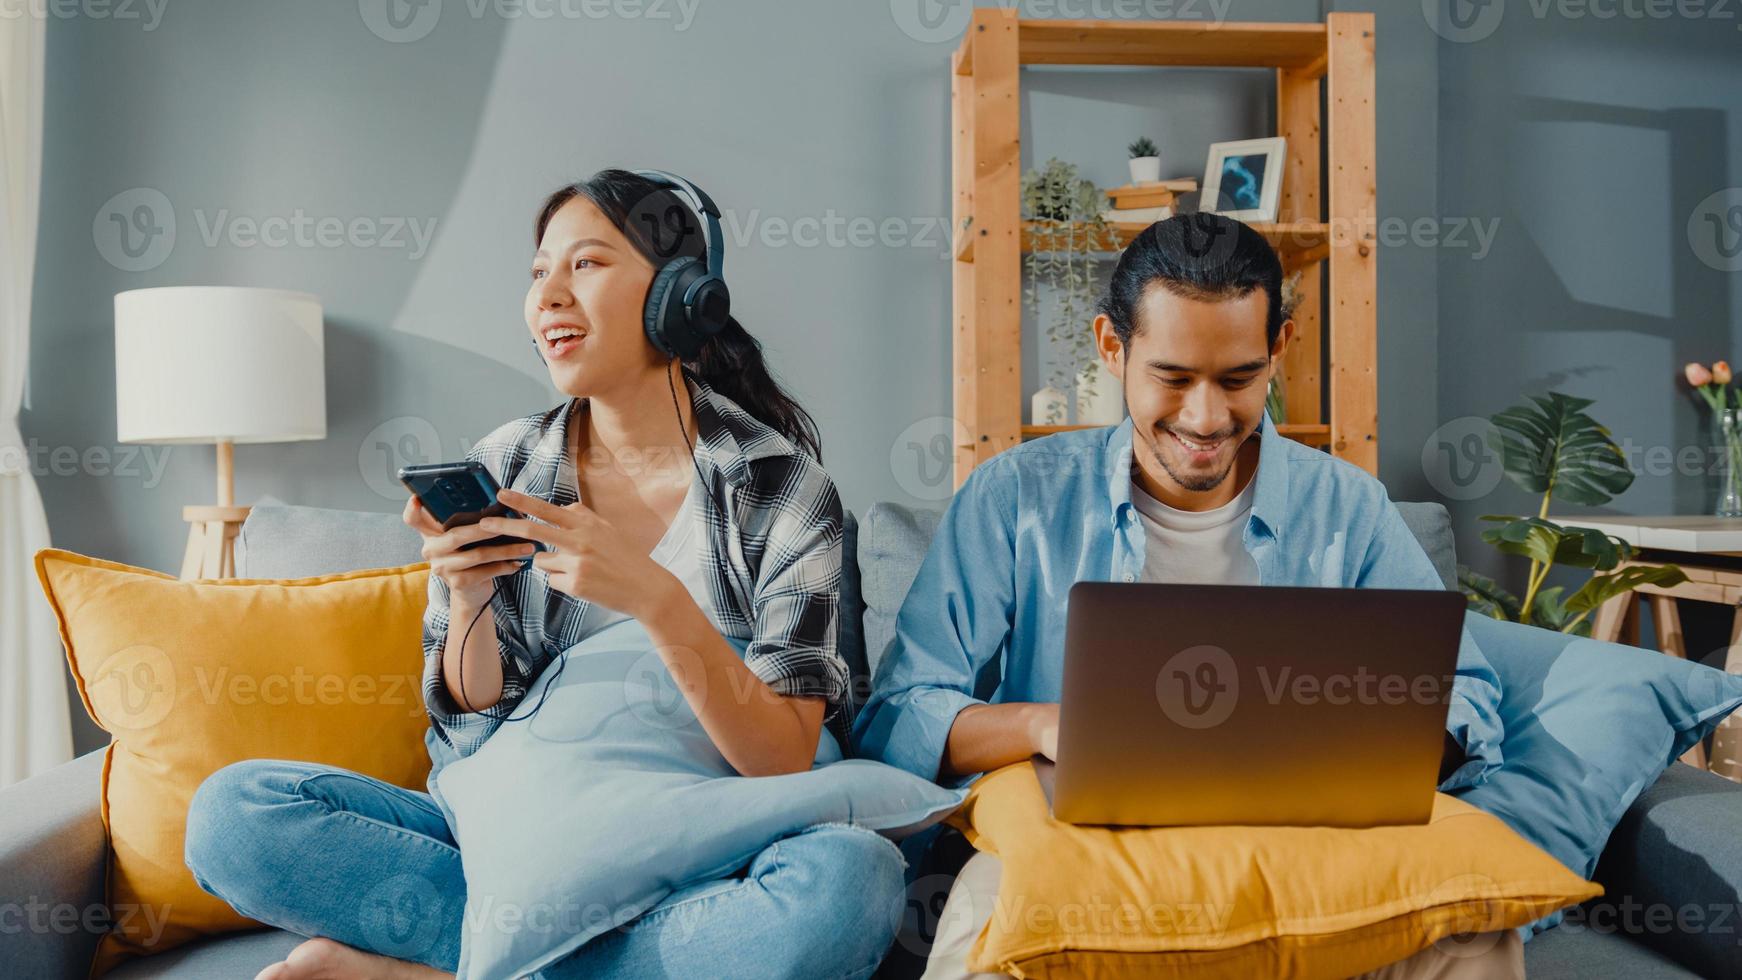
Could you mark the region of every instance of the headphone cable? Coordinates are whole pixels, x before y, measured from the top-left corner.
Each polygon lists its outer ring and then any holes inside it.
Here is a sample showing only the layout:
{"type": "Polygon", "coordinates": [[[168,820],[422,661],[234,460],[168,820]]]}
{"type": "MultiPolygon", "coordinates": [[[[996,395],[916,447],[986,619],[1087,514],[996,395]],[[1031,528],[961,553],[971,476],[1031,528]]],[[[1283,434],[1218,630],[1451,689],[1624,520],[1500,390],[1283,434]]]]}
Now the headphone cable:
{"type": "MultiPolygon", "coordinates": [[[[678,423],[685,442],[689,457],[697,478],[717,508],[723,522],[727,519],[727,509],[712,486],[704,477],[695,456],[695,447],[684,425],[675,387],[675,383],[668,363],[667,378],[678,423]]],[[[736,567],[731,562],[729,553],[722,555],[722,559],[732,571],[733,578],[748,602],[751,598],[752,594],[745,584],[736,567]]],[[[678,373],[682,373],[681,364],[678,373]]]]}

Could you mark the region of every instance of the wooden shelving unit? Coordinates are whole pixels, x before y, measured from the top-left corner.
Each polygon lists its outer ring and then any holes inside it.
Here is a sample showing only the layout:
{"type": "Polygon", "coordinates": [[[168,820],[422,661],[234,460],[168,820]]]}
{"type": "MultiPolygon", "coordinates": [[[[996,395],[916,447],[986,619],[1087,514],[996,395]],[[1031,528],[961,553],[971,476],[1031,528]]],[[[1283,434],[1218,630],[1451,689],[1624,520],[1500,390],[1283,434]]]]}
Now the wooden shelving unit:
{"type": "MultiPolygon", "coordinates": [[[[1287,269],[1301,269],[1295,338],[1283,357],[1287,423],[1278,427],[1282,435],[1319,446],[1374,473],[1377,467],[1374,16],[1369,13],[1330,13],[1323,24],[1020,19],[1012,9],[980,8],[952,61],[952,174],[954,190],[953,337],[954,411],[970,438],[956,447],[955,478],[959,486],[974,466],[1022,441],[1075,427],[1024,425],[1021,380],[1021,255],[1033,245],[1033,225],[1020,217],[1019,83],[1022,65],[1109,65],[1263,67],[1276,70],[1278,134],[1288,139],[1278,222],[1256,226],[1277,249],[1287,269]],[[1330,139],[1329,174],[1321,169],[1321,134],[1330,139]],[[1321,308],[1328,282],[1330,322],[1321,324],[1321,308]]],[[[1145,226],[1113,223],[1098,247],[1117,252],[1145,226]]]]}

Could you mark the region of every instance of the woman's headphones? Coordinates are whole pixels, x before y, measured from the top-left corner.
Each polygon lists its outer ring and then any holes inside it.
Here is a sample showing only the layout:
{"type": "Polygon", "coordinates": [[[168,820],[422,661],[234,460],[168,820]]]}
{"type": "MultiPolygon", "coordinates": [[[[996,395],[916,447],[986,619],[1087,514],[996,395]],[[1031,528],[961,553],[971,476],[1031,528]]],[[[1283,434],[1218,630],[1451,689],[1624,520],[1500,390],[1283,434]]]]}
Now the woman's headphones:
{"type": "MultiPolygon", "coordinates": [[[[730,294],[723,276],[723,243],[718,208],[702,190],[682,177],[658,170],[641,170],[634,173],[689,197],[693,214],[702,220],[706,247],[706,263],[692,256],[675,257],[657,270],[644,303],[644,331],[654,348],[669,357],[692,360],[712,336],[724,329],[730,318],[730,294]]],[[[631,213],[630,220],[649,220],[657,253],[660,241],[661,221],[668,215],[631,213]]],[[[672,237],[672,251],[688,236],[678,235],[672,237]]]]}
{"type": "MultiPolygon", "coordinates": [[[[723,278],[723,241],[717,206],[702,190],[682,177],[663,171],[643,170],[634,172],[662,187],[689,197],[693,214],[702,220],[706,254],[706,263],[692,256],[680,256],[665,263],[656,272],[644,301],[644,333],[654,348],[666,356],[688,361],[696,357],[709,338],[721,332],[730,320],[730,292],[723,278]]],[[[628,221],[649,223],[654,253],[663,258],[661,232],[665,215],[639,210],[626,216],[628,221]]],[[[687,215],[676,215],[682,226],[671,238],[670,250],[675,253],[688,234],[687,215]]],[[[542,362],[543,357],[535,338],[533,345],[542,362]]]]}

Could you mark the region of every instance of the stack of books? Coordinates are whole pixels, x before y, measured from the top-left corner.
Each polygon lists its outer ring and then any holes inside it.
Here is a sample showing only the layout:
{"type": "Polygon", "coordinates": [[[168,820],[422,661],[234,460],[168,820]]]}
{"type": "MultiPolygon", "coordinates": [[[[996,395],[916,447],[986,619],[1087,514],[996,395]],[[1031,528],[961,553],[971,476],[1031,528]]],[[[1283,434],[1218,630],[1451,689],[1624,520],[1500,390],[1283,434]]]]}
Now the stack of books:
{"type": "Polygon", "coordinates": [[[1115,206],[1102,212],[1102,219],[1109,223],[1138,223],[1146,225],[1173,216],[1176,196],[1198,191],[1198,181],[1194,177],[1169,180],[1128,185],[1109,190],[1107,194],[1115,206]]]}

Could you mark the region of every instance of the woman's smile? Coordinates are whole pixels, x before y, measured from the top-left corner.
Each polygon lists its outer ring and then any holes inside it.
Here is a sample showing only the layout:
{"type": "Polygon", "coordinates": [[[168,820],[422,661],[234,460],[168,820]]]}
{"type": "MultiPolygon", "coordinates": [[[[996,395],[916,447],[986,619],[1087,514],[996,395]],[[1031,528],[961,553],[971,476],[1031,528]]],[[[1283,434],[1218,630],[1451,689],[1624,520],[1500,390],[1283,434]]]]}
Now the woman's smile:
{"type": "Polygon", "coordinates": [[[586,337],[586,331],[577,324],[566,322],[547,325],[542,329],[542,347],[547,359],[561,359],[577,349],[586,337]]]}

